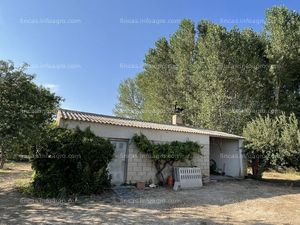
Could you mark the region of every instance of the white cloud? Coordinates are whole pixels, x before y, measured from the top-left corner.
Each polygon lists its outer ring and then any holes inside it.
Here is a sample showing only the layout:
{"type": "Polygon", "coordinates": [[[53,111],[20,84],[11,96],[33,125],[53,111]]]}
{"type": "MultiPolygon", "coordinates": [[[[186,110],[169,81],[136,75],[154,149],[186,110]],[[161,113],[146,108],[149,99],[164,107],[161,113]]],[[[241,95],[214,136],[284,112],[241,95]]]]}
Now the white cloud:
{"type": "Polygon", "coordinates": [[[56,92],[58,90],[59,86],[55,84],[44,84],[43,86],[46,88],[50,89],[51,92],[56,92]]]}

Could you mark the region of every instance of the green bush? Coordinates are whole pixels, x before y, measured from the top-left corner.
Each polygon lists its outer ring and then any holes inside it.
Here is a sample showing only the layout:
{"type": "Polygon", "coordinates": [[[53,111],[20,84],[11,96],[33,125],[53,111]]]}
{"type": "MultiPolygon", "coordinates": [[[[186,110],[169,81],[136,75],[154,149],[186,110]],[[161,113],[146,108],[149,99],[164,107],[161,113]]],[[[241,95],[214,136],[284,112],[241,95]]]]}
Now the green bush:
{"type": "Polygon", "coordinates": [[[110,186],[110,179],[107,168],[109,163],[113,158],[114,148],[109,141],[96,136],[88,129],[84,131],[77,129],[72,130],[60,128],[55,128],[50,130],[44,138],[39,146],[35,146],[33,153],[32,166],[35,171],[33,183],[33,189],[36,196],[43,197],[65,197],[73,195],[96,194],[101,192],[105,188],[110,186]]]}
{"type": "Polygon", "coordinates": [[[293,167],[299,170],[300,150],[300,134],[298,121],[293,113],[288,117],[283,114],[274,118],[266,117],[260,117],[247,124],[244,130],[245,144],[244,146],[246,151],[247,157],[252,166],[253,176],[257,178],[261,178],[264,171],[268,169],[275,169],[289,167],[293,167]]]}

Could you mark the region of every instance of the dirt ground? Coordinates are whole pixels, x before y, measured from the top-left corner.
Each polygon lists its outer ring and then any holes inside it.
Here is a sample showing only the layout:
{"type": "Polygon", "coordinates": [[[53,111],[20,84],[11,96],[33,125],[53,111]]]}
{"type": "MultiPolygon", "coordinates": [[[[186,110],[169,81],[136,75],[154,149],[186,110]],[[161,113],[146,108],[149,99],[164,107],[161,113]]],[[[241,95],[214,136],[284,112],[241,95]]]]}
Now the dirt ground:
{"type": "Polygon", "coordinates": [[[28,164],[16,163],[7,165],[8,169],[0,170],[0,224],[123,224],[218,224],[300,224],[300,188],[282,183],[274,183],[250,180],[234,180],[212,183],[200,189],[174,191],[164,188],[141,190],[134,190],[136,197],[131,199],[119,199],[113,192],[109,191],[101,196],[81,197],[75,200],[66,201],[51,199],[41,199],[26,197],[14,189],[21,183],[29,180],[32,172],[28,164]]]}

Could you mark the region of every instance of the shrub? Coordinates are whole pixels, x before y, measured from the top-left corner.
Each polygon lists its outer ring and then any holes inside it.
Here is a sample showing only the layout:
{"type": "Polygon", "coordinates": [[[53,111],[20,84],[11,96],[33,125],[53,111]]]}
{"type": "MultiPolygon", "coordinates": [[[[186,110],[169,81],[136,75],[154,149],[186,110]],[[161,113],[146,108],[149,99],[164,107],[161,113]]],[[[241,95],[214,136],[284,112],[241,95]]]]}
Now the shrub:
{"type": "Polygon", "coordinates": [[[110,142],[93,134],[89,129],[82,131],[78,128],[74,130],[59,128],[54,128],[49,131],[39,146],[35,146],[32,161],[32,166],[35,171],[33,183],[33,189],[36,196],[43,197],[66,197],[71,195],[96,194],[101,192],[105,188],[110,186],[110,180],[107,169],[109,162],[113,159],[114,149],[110,142]]]}

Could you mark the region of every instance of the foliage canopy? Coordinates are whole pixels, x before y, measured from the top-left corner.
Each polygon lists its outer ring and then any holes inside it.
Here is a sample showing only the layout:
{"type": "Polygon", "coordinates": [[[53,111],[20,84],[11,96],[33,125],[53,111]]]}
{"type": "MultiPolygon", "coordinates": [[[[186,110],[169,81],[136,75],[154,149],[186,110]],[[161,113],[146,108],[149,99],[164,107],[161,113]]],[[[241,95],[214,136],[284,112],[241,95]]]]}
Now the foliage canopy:
{"type": "Polygon", "coordinates": [[[266,169],[291,166],[300,169],[299,165],[300,159],[300,133],[298,121],[293,113],[288,117],[283,114],[272,119],[269,116],[265,117],[260,116],[255,120],[254,120],[247,125],[244,130],[245,144],[245,148],[248,158],[251,162],[253,167],[253,175],[261,179],[262,174],[266,169]]]}
{"type": "Polygon", "coordinates": [[[33,82],[34,76],[30,75],[25,72],[27,65],[24,65],[17,69],[12,62],[0,61],[0,129],[0,168],[3,166],[6,155],[8,151],[13,150],[13,147],[19,144],[24,145],[29,145],[35,143],[48,125],[52,122],[57,108],[58,108],[59,104],[62,99],[41,86],[38,86],[33,82]]]}
{"type": "Polygon", "coordinates": [[[99,193],[105,188],[110,186],[110,180],[107,169],[109,162],[113,159],[114,149],[110,141],[96,136],[88,129],[82,131],[78,128],[74,130],[59,128],[55,128],[48,131],[39,145],[35,146],[32,161],[32,166],[35,171],[33,186],[34,193],[39,196],[46,197],[66,197],[72,195],[99,193]]]}
{"type": "Polygon", "coordinates": [[[181,22],[177,31],[171,35],[170,39],[162,38],[157,41],[154,47],[149,49],[145,57],[143,71],[134,77],[124,81],[120,84],[119,95],[119,101],[115,109],[115,114],[132,118],[161,122],[170,121],[170,116],[173,112],[175,101],[184,109],[184,119],[186,123],[191,125],[233,133],[242,134],[243,128],[248,122],[260,115],[273,117],[284,112],[288,114],[295,113],[296,117],[300,118],[300,78],[299,74],[300,66],[300,14],[285,7],[274,7],[266,11],[266,23],[260,33],[254,31],[250,28],[240,30],[236,27],[230,30],[220,25],[205,20],[196,25],[190,20],[186,19],[181,22]]]}

